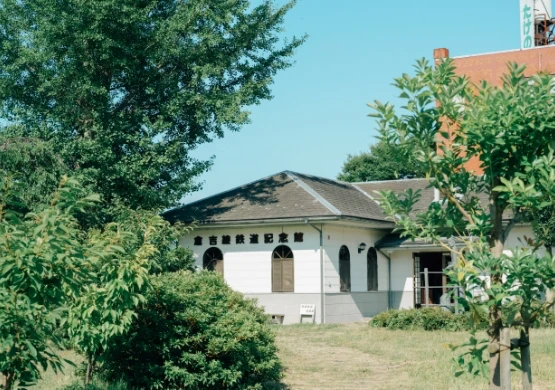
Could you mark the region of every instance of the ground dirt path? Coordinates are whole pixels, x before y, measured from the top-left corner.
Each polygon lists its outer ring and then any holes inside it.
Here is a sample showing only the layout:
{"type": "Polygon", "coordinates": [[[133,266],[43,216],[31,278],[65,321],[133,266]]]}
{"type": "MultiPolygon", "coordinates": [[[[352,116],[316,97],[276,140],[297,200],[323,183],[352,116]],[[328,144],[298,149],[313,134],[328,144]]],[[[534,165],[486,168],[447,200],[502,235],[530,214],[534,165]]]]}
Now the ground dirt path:
{"type": "MultiPolygon", "coordinates": [[[[403,363],[393,362],[383,357],[379,358],[370,354],[348,346],[336,345],[334,341],[345,337],[345,333],[350,333],[350,327],[344,325],[335,329],[328,329],[324,338],[320,332],[281,332],[278,336],[278,344],[280,348],[280,356],[286,368],[284,382],[287,387],[294,390],[315,389],[339,389],[346,390],[403,388],[407,382],[408,376],[403,363]]],[[[354,329],[359,329],[361,325],[352,325],[353,337],[360,337],[354,329]]]]}

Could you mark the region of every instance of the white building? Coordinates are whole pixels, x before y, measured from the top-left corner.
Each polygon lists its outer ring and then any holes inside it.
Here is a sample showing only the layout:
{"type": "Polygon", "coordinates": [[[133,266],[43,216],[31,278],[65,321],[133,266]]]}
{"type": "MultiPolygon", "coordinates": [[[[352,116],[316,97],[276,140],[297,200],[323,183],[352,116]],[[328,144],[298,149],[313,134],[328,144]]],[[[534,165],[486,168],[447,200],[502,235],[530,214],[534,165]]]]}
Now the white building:
{"type": "MultiPolygon", "coordinates": [[[[189,222],[196,220],[199,225],[192,234],[181,239],[180,245],[193,249],[197,267],[212,269],[222,273],[227,283],[234,289],[258,300],[268,313],[282,319],[284,324],[300,322],[300,305],[315,305],[315,323],[336,323],[356,321],[376,314],[389,308],[410,308],[426,303],[439,304],[439,297],[446,291],[447,279],[441,273],[451,258],[442,247],[401,238],[392,232],[395,224],[385,216],[375,198],[375,191],[386,190],[400,192],[410,188],[422,191],[422,197],[416,205],[416,209],[426,209],[434,200],[434,191],[426,179],[418,179],[357,183],[346,183],[308,175],[285,171],[170,211],[165,215],[169,220],[189,222]],[[422,272],[426,267],[429,272],[429,290],[426,298],[422,272]]],[[[512,230],[507,243],[509,247],[516,245],[519,237],[532,235],[530,226],[517,226],[512,230]]]]}

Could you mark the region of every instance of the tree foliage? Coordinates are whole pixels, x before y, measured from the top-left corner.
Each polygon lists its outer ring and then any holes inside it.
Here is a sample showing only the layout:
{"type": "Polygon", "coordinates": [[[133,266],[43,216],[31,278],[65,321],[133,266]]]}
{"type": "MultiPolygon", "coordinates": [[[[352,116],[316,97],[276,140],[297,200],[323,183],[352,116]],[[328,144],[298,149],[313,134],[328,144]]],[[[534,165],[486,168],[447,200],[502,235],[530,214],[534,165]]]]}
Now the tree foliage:
{"type": "Polygon", "coordinates": [[[134,232],[126,231],[123,227],[113,223],[108,225],[101,231],[94,231],[89,234],[92,245],[87,260],[87,283],[83,284],[75,299],[70,302],[67,323],[68,334],[72,342],[87,359],[87,370],[84,385],[88,385],[93,373],[95,363],[102,351],[106,349],[114,336],[124,334],[129,328],[136,315],[135,310],[137,306],[145,301],[144,295],[150,287],[149,271],[152,265],[152,259],[158,250],[152,239],[157,236],[158,228],[167,224],[159,216],[153,216],[144,228],[143,236],[139,237],[134,232]]]}
{"type": "Polygon", "coordinates": [[[349,155],[343,165],[341,173],[338,175],[338,179],[349,182],[360,182],[386,180],[391,180],[407,178],[418,178],[426,176],[424,170],[420,168],[417,161],[409,163],[410,157],[405,154],[401,153],[396,145],[381,141],[370,146],[370,151],[361,153],[357,155],[349,155]]]}
{"type": "Polygon", "coordinates": [[[0,169],[19,183],[19,202],[17,206],[13,204],[7,206],[24,214],[32,210],[36,211],[49,204],[50,198],[56,191],[63,175],[68,173],[67,167],[60,157],[55,152],[53,147],[48,143],[35,138],[10,138],[0,136],[0,169]]]}
{"type": "Polygon", "coordinates": [[[136,235],[137,243],[142,246],[146,239],[157,249],[149,258],[150,273],[155,274],[167,272],[174,272],[182,270],[193,270],[194,262],[193,251],[189,248],[184,248],[179,245],[179,241],[182,237],[191,233],[196,225],[184,225],[179,222],[171,223],[166,220],[157,218],[157,214],[150,211],[125,209],[119,211],[116,220],[123,229],[136,235]],[[157,222],[154,230],[150,229],[154,218],[157,222]]]}
{"type": "Polygon", "coordinates": [[[100,221],[111,221],[110,210],[117,203],[131,208],[162,209],[176,204],[184,194],[197,188],[195,178],[209,167],[210,161],[196,161],[189,152],[199,145],[224,135],[224,129],[237,130],[249,121],[247,107],[271,98],[270,86],[276,73],[290,65],[289,58],[304,39],[281,40],[282,22],[293,2],[276,9],[270,0],[252,7],[248,0],[196,0],[186,1],[164,0],[95,0],[84,2],[76,0],[0,0],[0,116],[6,120],[3,132],[9,135],[30,136],[51,142],[69,169],[85,177],[85,186],[102,195],[105,216],[99,215],[100,221]]]}
{"type": "MultiPolygon", "coordinates": [[[[435,242],[456,254],[457,260],[450,273],[452,280],[464,290],[461,301],[477,313],[476,318],[487,311],[490,349],[490,388],[499,388],[499,355],[495,350],[499,345],[501,328],[515,326],[521,329],[523,363],[529,353],[529,329],[533,322],[546,315],[553,302],[542,302],[542,293],[554,284],[553,259],[534,250],[537,246],[527,242],[510,256],[504,253],[504,244],[511,229],[525,212],[533,215],[553,205],[555,190],[555,160],[551,147],[555,138],[555,104],[546,97],[552,95],[554,81],[550,75],[542,74],[524,77],[525,66],[510,63],[499,87],[484,83],[472,85],[467,78],[456,76],[452,60],[447,59],[434,68],[423,59],[416,64],[416,76],[404,75],[394,81],[401,97],[405,101],[400,115],[392,105],[376,101],[372,106],[382,137],[389,142],[399,144],[404,153],[414,155],[424,166],[431,185],[439,190],[442,200],[431,204],[428,210],[414,217],[411,211],[420,194],[410,191],[398,197],[390,192],[383,192],[382,206],[405,234],[435,242]],[[456,249],[441,242],[441,237],[457,236],[462,242],[456,249]],[[478,160],[483,174],[478,175],[467,165],[471,159],[478,160]],[[487,197],[487,203],[479,200],[487,197]],[[511,222],[504,221],[510,215],[511,222]]],[[[463,362],[472,373],[488,373],[483,367],[479,342],[471,345],[476,353],[463,362]]],[[[532,380],[530,370],[522,377],[532,380]]]]}
{"type": "Polygon", "coordinates": [[[550,206],[538,211],[534,215],[530,217],[534,231],[534,235],[537,241],[541,244],[545,246],[552,255],[553,253],[553,247],[555,247],[555,207],[550,206]]]}
{"type": "Polygon", "coordinates": [[[63,306],[67,301],[67,297],[77,290],[86,272],[83,267],[86,251],[81,233],[76,227],[76,221],[72,214],[76,210],[87,206],[95,200],[91,197],[82,200],[76,199],[74,189],[77,184],[69,180],[65,181],[55,196],[51,205],[40,212],[23,216],[9,207],[7,201],[19,198],[21,191],[5,171],[0,171],[0,292],[0,371],[4,378],[4,389],[11,389],[17,380],[22,386],[34,383],[39,376],[39,369],[50,367],[56,371],[61,369],[61,359],[53,352],[51,342],[55,347],[59,342],[53,331],[64,316],[63,306]]]}
{"type": "Polygon", "coordinates": [[[138,312],[138,319],[134,322],[128,335],[118,338],[111,345],[105,357],[105,368],[107,376],[115,380],[122,378],[132,387],[148,389],[180,389],[187,388],[210,389],[261,389],[265,383],[279,381],[281,373],[273,334],[263,310],[253,301],[230,289],[219,274],[203,271],[197,273],[183,272],[161,274],[153,279],[153,290],[147,296],[147,302],[138,312]]]}
{"type": "Polygon", "coordinates": [[[53,348],[60,347],[57,330],[68,320],[70,325],[70,334],[77,345],[88,354],[93,354],[105,346],[111,336],[123,333],[130,325],[134,308],[140,303],[147,288],[150,264],[157,250],[150,240],[150,235],[156,235],[157,226],[167,224],[159,215],[152,218],[141,241],[135,233],[126,231],[116,224],[110,224],[103,229],[85,232],[80,226],[75,214],[86,212],[100,200],[98,195],[83,196],[84,190],[78,182],[64,176],[58,189],[50,198],[50,203],[39,211],[22,214],[19,205],[25,189],[24,182],[13,180],[9,172],[0,171],[0,328],[0,371],[4,378],[4,390],[12,389],[17,380],[20,386],[33,384],[40,376],[40,369],[61,370],[61,360],[53,348]]]}

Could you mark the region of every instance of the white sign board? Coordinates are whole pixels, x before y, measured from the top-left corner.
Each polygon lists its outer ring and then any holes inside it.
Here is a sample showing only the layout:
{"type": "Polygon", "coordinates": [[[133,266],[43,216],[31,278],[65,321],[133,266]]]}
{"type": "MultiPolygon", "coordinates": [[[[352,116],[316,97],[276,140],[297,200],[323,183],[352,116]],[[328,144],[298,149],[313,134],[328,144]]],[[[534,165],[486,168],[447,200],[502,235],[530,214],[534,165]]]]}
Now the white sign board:
{"type": "Polygon", "coordinates": [[[534,21],[535,17],[534,4],[534,0],[520,0],[520,25],[521,45],[521,49],[525,49],[534,47],[534,42],[535,26],[534,21]]]}
{"type": "Polygon", "coordinates": [[[301,304],[300,309],[300,315],[309,315],[314,316],[315,312],[315,305],[313,304],[301,304]]]}
{"type": "Polygon", "coordinates": [[[300,307],[300,322],[303,323],[303,319],[308,319],[311,321],[310,322],[314,323],[315,319],[315,306],[317,305],[311,304],[301,304],[300,307]]]}

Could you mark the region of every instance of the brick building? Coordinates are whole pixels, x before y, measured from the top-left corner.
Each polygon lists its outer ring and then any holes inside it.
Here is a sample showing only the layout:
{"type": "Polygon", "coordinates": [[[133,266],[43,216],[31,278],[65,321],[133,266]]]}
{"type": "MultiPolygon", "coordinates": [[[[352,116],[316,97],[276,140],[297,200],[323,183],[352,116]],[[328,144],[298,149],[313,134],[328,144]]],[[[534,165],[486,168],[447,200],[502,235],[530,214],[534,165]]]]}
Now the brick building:
{"type": "MultiPolygon", "coordinates": [[[[528,76],[541,72],[545,72],[555,75],[555,45],[541,46],[528,49],[521,49],[506,51],[482,54],[453,57],[454,62],[457,74],[467,76],[472,83],[479,83],[484,80],[493,85],[499,86],[502,82],[502,77],[507,71],[507,64],[513,62],[526,65],[525,75],[528,76]]],[[[449,50],[445,48],[439,48],[434,50],[433,54],[435,63],[449,57],[449,50]]],[[[478,174],[483,173],[479,166],[479,160],[474,158],[466,165],[469,170],[473,170],[478,174]]]]}

